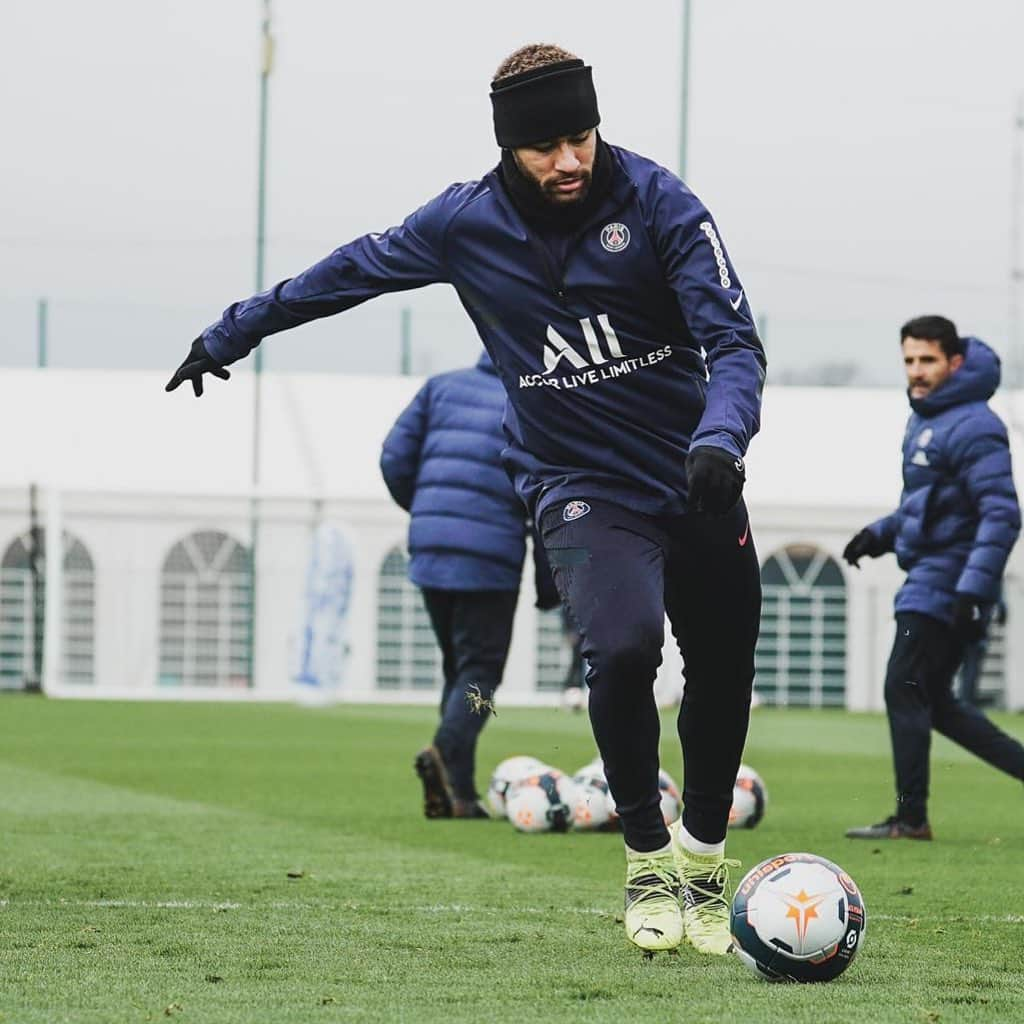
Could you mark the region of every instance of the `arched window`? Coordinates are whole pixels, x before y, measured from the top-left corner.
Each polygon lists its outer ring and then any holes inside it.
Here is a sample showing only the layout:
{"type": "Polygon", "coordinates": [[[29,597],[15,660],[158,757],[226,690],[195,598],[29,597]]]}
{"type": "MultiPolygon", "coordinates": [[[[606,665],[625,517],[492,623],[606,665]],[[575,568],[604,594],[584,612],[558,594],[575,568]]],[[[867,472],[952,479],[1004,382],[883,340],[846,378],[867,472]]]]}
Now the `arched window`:
{"type": "Polygon", "coordinates": [[[382,562],[378,583],[377,688],[387,690],[415,689],[419,690],[440,689],[442,680],[441,657],[420,592],[407,578],[407,560],[401,548],[395,546],[382,562]]]}
{"type": "Polygon", "coordinates": [[[813,706],[842,706],[845,702],[846,626],[846,586],[840,566],[827,553],[810,545],[793,545],[775,554],[764,563],[761,572],[763,594],[761,630],[755,658],[755,688],[760,698],[770,704],[813,706]]]}
{"type": "Polygon", "coordinates": [[[200,531],[187,536],[170,550],[164,562],[161,578],[161,601],[159,681],[161,685],[181,685],[247,687],[251,684],[251,627],[252,585],[251,562],[248,550],[224,532],[200,531]]]}
{"type": "MultiPolygon", "coordinates": [[[[5,550],[0,565],[0,686],[17,687],[40,684],[44,634],[46,537],[40,528],[34,536],[31,530],[12,541],[5,550]]],[[[90,684],[94,681],[95,576],[92,558],[82,542],[65,531],[63,537],[63,598],[61,612],[62,644],[62,682],[90,684]]]]}

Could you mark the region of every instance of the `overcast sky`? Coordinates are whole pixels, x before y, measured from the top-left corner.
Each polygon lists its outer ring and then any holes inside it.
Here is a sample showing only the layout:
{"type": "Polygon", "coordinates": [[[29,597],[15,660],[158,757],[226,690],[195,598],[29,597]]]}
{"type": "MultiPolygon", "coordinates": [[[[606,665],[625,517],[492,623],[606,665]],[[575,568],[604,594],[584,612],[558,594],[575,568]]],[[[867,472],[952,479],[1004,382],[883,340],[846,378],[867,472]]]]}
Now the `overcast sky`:
{"type": "MultiPolygon", "coordinates": [[[[942,312],[1013,360],[1008,339],[1013,110],[1024,87],[1024,4],[1016,0],[863,0],[857,4],[798,0],[693,0],[688,182],[713,211],[767,338],[771,379],[820,363],[859,363],[863,382],[899,384],[897,328],[920,312],[942,312]]],[[[254,290],[260,0],[28,0],[6,5],[0,45],[0,264],[0,365],[29,365],[35,360],[37,299],[49,298],[49,355],[54,365],[174,367],[195,335],[230,302],[254,290]]],[[[606,138],[678,169],[682,0],[488,3],[274,0],[276,59],[271,85],[267,281],[291,276],[345,240],[396,222],[452,181],[477,178],[496,161],[486,86],[500,59],[526,41],[557,41],[594,64],[606,138]]],[[[400,308],[411,307],[416,371],[435,371],[473,359],[476,342],[450,290],[438,287],[385,299],[264,343],[267,368],[389,371],[398,365],[400,308]]]]}

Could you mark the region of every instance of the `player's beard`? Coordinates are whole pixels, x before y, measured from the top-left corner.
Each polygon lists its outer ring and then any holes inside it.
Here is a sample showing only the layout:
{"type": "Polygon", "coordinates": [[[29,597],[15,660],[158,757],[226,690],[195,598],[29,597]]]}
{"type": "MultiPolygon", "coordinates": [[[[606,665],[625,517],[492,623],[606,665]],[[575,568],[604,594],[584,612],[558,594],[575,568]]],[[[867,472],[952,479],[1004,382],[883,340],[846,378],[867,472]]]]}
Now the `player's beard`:
{"type": "Polygon", "coordinates": [[[518,172],[521,180],[527,184],[538,199],[542,200],[546,205],[559,209],[571,209],[584,201],[589,194],[592,182],[592,171],[582,167],[571,175],[555,173],[542,180],[524,168],[520,162],[513,157],[514,166],[518,172]],[[557,187],[561,182],[582,180],[582,187],[568,195],[560,193],[557,187]]]}
{"type": "Polygon", "coordinates": [[[540,193],[545,200],[555,206],[564,207],[583,202],[589,193],[592,181],[591,170],[581,169],[572,175],[561,175],[553,176],[542,182],[535,182],[540,193]],[[560,192],[557,187],[561,182],[581,180],[583,185],[577,190],[567,195],[560,192]]]}
{"type": "Polygon", "coordinates": [[[511,150],[502,150],[500,175],[519,212],[529,221],[562,230],[571,230],[592,214],[611,187],[612,159],[599,139],[593,166],[588,169],[579,168],[571,175],[557,173],[550,175],[544,183],[524,171],[511,150]],[[558,181],[577,177],[584,183],[573,195],[559,197],[553,187],[558,181]],[[544,184],[552,187],[546,190],[544,184]]]}

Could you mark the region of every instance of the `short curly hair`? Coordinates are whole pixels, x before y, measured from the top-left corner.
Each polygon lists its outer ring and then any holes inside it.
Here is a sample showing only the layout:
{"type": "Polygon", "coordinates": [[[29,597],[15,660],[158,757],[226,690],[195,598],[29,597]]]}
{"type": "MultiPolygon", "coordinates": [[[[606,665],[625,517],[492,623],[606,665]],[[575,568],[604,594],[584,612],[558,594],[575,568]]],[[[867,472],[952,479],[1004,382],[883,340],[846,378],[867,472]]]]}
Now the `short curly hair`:
{"type": "Polygon", "coordinates": [[[533,43],[519,48],[500,63],[493,77],[494,82],[542,67],[564,61],[581,59],[576,55],[561,47],[553,44],[533,43]]]}

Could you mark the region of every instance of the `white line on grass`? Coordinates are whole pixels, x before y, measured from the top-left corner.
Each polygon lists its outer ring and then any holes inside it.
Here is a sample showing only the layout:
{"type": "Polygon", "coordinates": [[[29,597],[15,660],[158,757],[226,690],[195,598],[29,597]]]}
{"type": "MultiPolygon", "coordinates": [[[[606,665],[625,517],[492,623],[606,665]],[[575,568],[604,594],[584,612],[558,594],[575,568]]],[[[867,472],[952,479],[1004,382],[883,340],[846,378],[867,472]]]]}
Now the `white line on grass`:
{"type": "Polygon", "coordinates": [[[926,913],[916,914],[892,914],[872,913],[869,909],[868,914],[869,920],[900,921],[947,921],[954,922],[958,921],[971,922],[1020,924],[1024,923],[1024,915],[1017,914],[999,915],[962,915],[958,914],[948,915],[935,915],[926,913]]]}
{"type": "MultiPolygon", "coordinates": [[[[160,900],[156,901],[116,899],[78,900],[23,900],[0,899],[0,908],[29,907],[57,907],[99,909],[137,909],[225,911],[230,910],[263,910],[268,904],[263,903],[245,904],[229,901],[160,900]]],[[[498,907],[453,903],[437,903],[411,906],[405,909],[410,912],[429,914],[460,913],[490,915],[528,914],[545,915],[553,913],[605,917],[616,916],[617,912],[603,908],[538,906],[498,907]]],[[[989,914],[975,915],[894,914],[872,913],[868,910],[869,921],[923,921],[952,922],[959,921],[983,923],[1024,924],[1024,914],[993,915],[989,914]]],[[[375,909],[376,905],[363,903],[305,900],[278,900],[269,903],[270,908],[281,910],[333,909],[354,911],[375,909]]]]}

